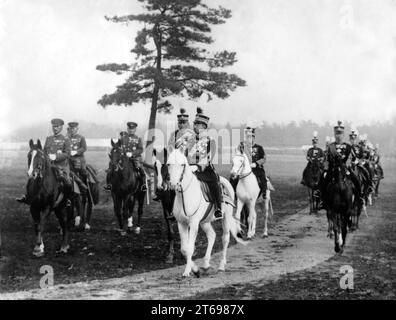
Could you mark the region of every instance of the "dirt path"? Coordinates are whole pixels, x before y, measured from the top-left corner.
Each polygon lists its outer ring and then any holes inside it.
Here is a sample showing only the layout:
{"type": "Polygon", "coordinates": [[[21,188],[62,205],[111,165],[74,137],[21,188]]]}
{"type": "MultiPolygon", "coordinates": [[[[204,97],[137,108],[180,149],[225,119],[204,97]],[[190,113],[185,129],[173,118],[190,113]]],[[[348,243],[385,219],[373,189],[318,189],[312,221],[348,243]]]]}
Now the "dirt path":
{"type": "Polygon", "coordinates": [[[329,259],[311,268],[285,274],[274,280],[264,278],[257,281],[228,285],[222,288],[212,289],[189,298],[196,299],[215,299],[219,296],[223,299],[340,299],[396,299],[396,226],[395,201],[396,181],[390,177],[384,183],[381,190],[381,198],[377,200],[374,206],[368,209],[369,217],[361,220],[360,229],[349,241],[345,251],[342,255],[334,255],[329,259]],[[350,266],[353,270],[353,288],[345,290],[340,287],[341,274],[339,269],[344,266],[350,266]]]}
{"type": "MultiPolygon", "coordinates": [[[[282,274],[291,273],[312,267],[330,258],[333,254],[333,243],[326,237],[327,225],[325,216],[322,212],[318,215],[308,215],[306,209],[282,220],[270,233],[270,237],[266,239],[256,237],[248,246],[236,245],[229,250],[227,271],[223,273],[216,272],[216,268],[220,257],[220,253],[214,254],[212,262],[213,268],[198,278],[185,279],[181,278],[183,267],[177,267],[130,276],[99,281],[81,282],[69,285],[59,285],[47,290],[34,290],[0,294],[0,299],[183,299],[209,290],[228,286],[240,283],[248,283],[256,281],[272,281],[278,279],[282,274]]],[[[197,264],[201,265],[203,261],[199,260],[197,264]]]]}

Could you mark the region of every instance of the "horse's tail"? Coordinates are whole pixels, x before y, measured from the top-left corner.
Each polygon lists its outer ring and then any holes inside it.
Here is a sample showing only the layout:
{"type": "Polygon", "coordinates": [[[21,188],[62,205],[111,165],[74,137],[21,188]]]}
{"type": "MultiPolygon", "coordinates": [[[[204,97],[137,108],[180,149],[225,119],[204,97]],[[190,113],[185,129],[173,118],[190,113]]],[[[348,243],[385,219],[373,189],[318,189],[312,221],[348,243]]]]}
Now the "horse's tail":
{"type": "MultiPolygon", "coordinates": [[[[233,207],[232,205],[228,205],[224,213],[224,223],[229,225],[228,226],[231,233],[231,234],[237,242],[242,244],[245,245],[248,243],[242,239],[242,231],[240,223],[233,215],[233,207]]],[[[222,177],[220,177],[220,181],[223,186],[225,190],[223,191],[227,194],[225,195],[231,198],[232,202],[234,202],[235,195],[234,194],[234,190],[231,184],[226,178],[222,177]]]]}
{"type": "Polygon", "coordinates": [[[90,181],[89,185],[92,197],[93,204],[96,205],[99,203],[100,194],[100,190],[99,185],[98,183],[91,183],[90,181]]]}

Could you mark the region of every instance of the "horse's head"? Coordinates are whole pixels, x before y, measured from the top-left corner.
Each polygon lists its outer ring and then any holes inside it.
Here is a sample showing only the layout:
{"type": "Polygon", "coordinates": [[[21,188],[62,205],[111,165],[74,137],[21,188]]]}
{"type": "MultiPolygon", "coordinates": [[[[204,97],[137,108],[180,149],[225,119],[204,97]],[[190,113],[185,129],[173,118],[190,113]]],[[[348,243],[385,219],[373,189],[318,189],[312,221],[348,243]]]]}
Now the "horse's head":
{"type": "Polygon", "coordinates": [[[185,176],[188,167],[188,163],[187,159],[179,149],[174,149],[170,154],[166,163],[167,163],[167,169],[169,177],[169,182],[172,189],[174,189],[179,185],[181,184],[185,176]]]}
{"type": "Polygon", "coordinates": [[[109,154],[110,162],[112,169],[115,171],[122,169],[123,160],[124,156],[124,151],[121,145],[121,141],[119,140],[115,143],[112,139],[111,142],[112,148],[109,154]]]}
{"type": "Polygon", "coordinates": [[[31,178],[35,179],[38,177],[42,178],[43,176],[43,171],[45,168],[46,161],[46,157],[43,151],[41,143],[39,139],[38,139],[36,144],[35,145],[32,139],[29,142],[30,149],[28,153],[28,174],[29,178],[31,178]]]}
{"type": "Polygon", "coordinates": [[[243,144],[239,144],[236,149],[236,150],[235,154],[232,160],[231,178],[235,178],[241,175],[245,168],[248,163],[248,160],[244,152],[244,148],[243,144]]]}

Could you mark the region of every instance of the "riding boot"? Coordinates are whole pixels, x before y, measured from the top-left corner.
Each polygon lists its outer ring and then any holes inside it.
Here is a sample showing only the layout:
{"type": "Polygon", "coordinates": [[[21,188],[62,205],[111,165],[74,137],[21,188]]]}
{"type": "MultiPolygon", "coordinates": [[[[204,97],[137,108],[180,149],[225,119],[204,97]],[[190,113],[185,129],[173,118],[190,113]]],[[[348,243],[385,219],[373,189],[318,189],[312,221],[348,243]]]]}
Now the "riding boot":
{"type": "Polygon", "coordinates": [[[239,178],[238,177],[234,178],[231,178],[230,176],[230,183],[232,186],[235,192],[237,187],[239,180],[239,178]]]}
{"type": "Polygon", "coordinates": [[[15,199],[17,202],[22,203],[29,205],[31,204],[31,199],[29,197],[29,189],[30,185],[35,181],[33,179],[29,178],[27,182],[26,189],[26,193],[20,197],[15,199]]]}
{"type": "Polygon", "coordinates": [[[75,181],[79,188],[82,193],[86,193],[88,189],[87,185],[83,182],[77,174],[73,174],[74,181],[75,181]]]}
{"type": "Polygon", "coordinates": [[[215,211],[214,214],[216,220],[224,218],[223,217],[223,213],[221,209],[222,203],[222,192],[220,184],[217,182],[211,182],[209,183],[208,184],[211,192],[214,198],[215,211]]]}
{"type": "Polygon", "coordinates": [[[139,167],[138,169],[138,173],[139,179],[141,186],[141,191],[146,192],[147,190],[146,179],[146,175],[143,169],[139,167]]]}
{"type": "Polygon", "coordinates": [[[112,185],[110,184],[111,176],[111,169],[108,169],[106,175],[106,185],[102,188],[106,191],[111,191],[112,189],[112,185]]]}

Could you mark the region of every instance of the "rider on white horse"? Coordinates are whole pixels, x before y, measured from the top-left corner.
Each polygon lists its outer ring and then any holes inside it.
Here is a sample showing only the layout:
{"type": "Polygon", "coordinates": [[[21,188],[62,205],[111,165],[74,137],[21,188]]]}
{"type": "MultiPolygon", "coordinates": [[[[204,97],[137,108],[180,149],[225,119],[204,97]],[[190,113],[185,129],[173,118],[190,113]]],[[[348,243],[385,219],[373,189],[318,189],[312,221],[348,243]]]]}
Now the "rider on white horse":
{"type": "MultiPolygon", "coordinates": [[[[266,174],[264,168],[264,164],[266,161],[266,155],[263,147],[255,142],[255,128],[247,127],[246,126],[244,140],[241,144],[245,153],[248,157],[249,161],[251,164],[252,171],[257,178],[262,196],[265,200],[266,195],[267,185],[267,181],[266,174]]],[[[231,183],[235,190],[238,183],[238,179],[231,179],[231,183]]]]}
{"type": "Polygon", "coordinates": [[[210,138],[207,131],[209,119],[209,117],[203,114],[203,110],[201,108],[197,108],[197,113],[194,122],[194,135],[189,141],[192,146],[188,148],[188,160],[190,165],[196,165],[198,169],[195,173],[199,180],[207,183],[214,203],[215,209],[214,215],[216,219],[222,219],[223,213],[221,209],[222,199],[222,190],[220,184],[219,176],[216,172],[212,162],[216,149],[214,140],[210,138]]]}
{"type": "MultiPolygon", "coordinates": [[[[193,138],[194,134],[193,130],[190,128],[189,117],[184,108],[180,108],[180,114],[177,115],[177,121],[178,129],[174,131],[171,135],[169,139],[167,148],[168,154],[174,149],[177,148],[183,149],[184,154],[187,156],[188,152],[187,148],[189,141],[193,138]]],[[[153,197],[154,202],[160,200],[157,190],[161,187],[162,178],[160,175],[161,162],[157,159],[155,165],[157,166],[158,176],[160,179],[158,186],[155,186],[155,197],[153,197]]]]}

